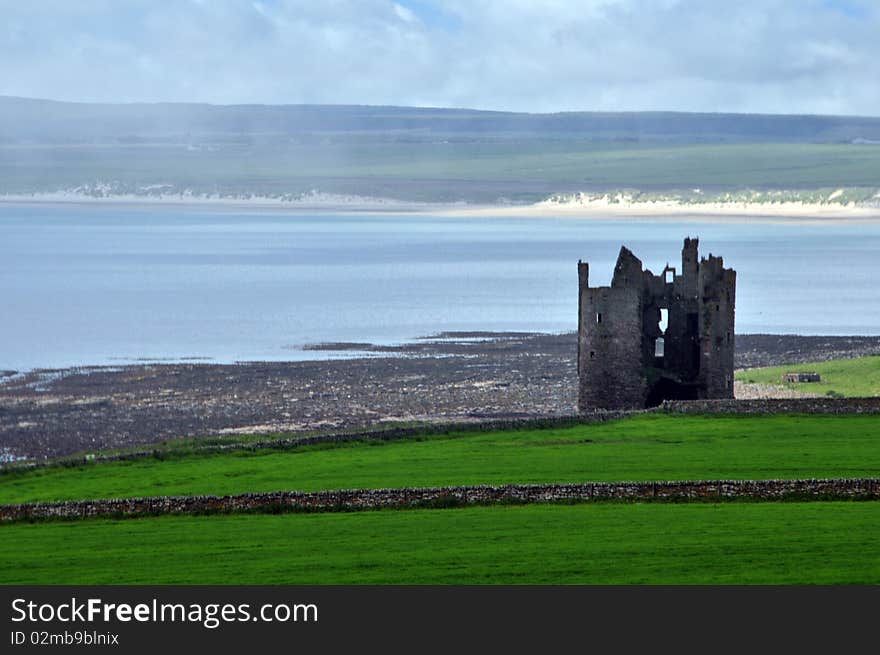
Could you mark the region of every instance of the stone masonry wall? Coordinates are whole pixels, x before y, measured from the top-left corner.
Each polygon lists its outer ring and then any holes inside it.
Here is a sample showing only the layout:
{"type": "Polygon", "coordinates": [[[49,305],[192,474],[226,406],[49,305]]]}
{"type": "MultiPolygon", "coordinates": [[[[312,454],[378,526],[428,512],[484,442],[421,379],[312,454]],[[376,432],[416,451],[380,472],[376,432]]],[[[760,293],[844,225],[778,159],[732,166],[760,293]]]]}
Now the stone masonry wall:
{"type": "Polygon", "coordinates": [[[822,398],[760,399],[739,400],[731,399],[710,399],[691,401],[665,401],[659,409],[668,413],[691,414],[829,414],[839,415],[860,414],[880,414],[880,397],[868,397],[866,398],[846,398],[842,399],[822,398]]]}
{"type": "Polygon", "coordinates": [[[646,392],[644,374],[642,368],[642,311],[640,295],[634,288],[582,288],[580,292],[579,341],[580,357],[578,363],[580,385],[579,402],[584,409],[632,409],[635,405],[628,399],[644,397],[646,392]],[[601,384],[590,382],[600,380],[601,384]]]}
{"type": "Polygon", "coordinates": [[[747,498],[769,500],[792,498],[822,499],[827,498],[880,498],[880,479],[824,479],[737,481],[733,480],[664,482],[626,482],[447,487],[433,488],[367,489],[313,492],[287,491],[220,496],[162,497],[0,505],[0,520],[5,521],[57,518],[74,519],[94,517],[114,518],[176,513],[190,514],[253,511],[339,511],[497,503],[579,502],[602,500],[649,500],[666,501],[704,499],[747,498]]]}

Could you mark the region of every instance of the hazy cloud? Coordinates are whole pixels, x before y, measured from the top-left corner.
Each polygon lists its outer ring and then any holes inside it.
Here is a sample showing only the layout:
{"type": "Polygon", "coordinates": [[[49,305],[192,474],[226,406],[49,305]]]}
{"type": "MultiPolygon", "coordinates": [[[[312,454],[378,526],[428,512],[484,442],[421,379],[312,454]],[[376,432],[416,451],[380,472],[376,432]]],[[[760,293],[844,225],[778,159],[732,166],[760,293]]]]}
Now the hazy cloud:
{"type": "Polygon", "coordinates": [[[318,0],[312,2],[288,0],[77,0],[32,0],[28,2],[0,0],[0,94],[88,101],[196,101],[220,103],[346,103],[451,106],[532,111],[673,109],[678,110],[867,114],[880,114],[880,13],[869,0],[741,0],[732,3],[703,0],[318,0]]]}

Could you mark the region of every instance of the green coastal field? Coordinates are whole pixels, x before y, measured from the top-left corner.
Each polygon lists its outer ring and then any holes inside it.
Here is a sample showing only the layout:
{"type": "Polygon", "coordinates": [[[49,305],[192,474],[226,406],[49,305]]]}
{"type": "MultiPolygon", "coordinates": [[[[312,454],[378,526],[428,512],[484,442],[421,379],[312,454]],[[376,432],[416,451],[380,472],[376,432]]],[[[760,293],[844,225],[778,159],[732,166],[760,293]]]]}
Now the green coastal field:
{"type": "Polygon", "coordinates": [[[880,420],[870,416],[779,416],[757,417],[713,416],[679,416],[648,414],[607,423],[538,430],[456,433],[390,441],[365,441],[277,450],[243,450],[211,455],[163,453],[157,458],[0,473],[0,503],[169,495],[229,494],[260,491],[417,487],[486,484],[639,480],[746,479],[837,477],[880,477],[880,420]]]}
{"type": "Polygon", "coordinates": [[[545,137],[528,139],[498,138],[461,141],[453,140],[353,142],[348,140],[269,146],[254,144],[244,147],[222,146],[194,150],[187,144],[38,146],[0,144],[0,193],[27,194],[88,186],[86,193],[102,193],[100,186],[110,184],[109,193],[149,193],[148,188],[173,194],[188,190],[196,194],[279,196],[316,192],[386,197],[409,201],[493,203],[502,198],[514,202],[536,202],[557,193],[629,189],[649,194],[647,198],[673,196],[697,203],[703,197],[692,192],[696,187],[712,194],[733,193],[736,200],[748,199],[748,190],[788,190],[786,199],[811,201],[828,196],[837,188],[848,189],[836,202],[869,199],[876,193],[880,172],[880,148],[847,144],[783,143],[686,144],[607,142],[545,137]]]}
{"type": "Polygon", "coordinates": [[[447,510],[389,510],[355,513],[165,517],[115,521],[95,520],[0,526],[0,584],[633,584],[847,584],[880,582],[880,504],[873,502],[816,502],[806,503],[648,504],[602,504],[475,507],[447,510]]]}
{"type": "Polygon", "coordinates": [[[751,382],[778,385],[804,392],[836,397],[863,397],[880,396],[880,355],[848,359],[842,359],[823,362],[779,366],[744,370],[736,373],[736,379],[747,383],[751,382]],[[818,372],[822,380],[817,383],[782,383],[782,375],[789,372],[818,372]]]}
{"type": "MultiPolygon", "coordinates": [[[[872,501],[742,502],[645,503],[607,502],[287,514],[177,515],[132,519],[18,522],[0,525],[0,584],[170,583],[225,584],[387,583],[392,584],[695,584],[880,583],[880,503],[872,501]]],[[[132,461],[59,466],[0,474],[0,503],[149,495],[219,494],[266,490],[305,490],[493,483],[736,478],[880,477],[880,420],[871,416],[680,416],[649,414],[606,423],[554,429],[440,434],[405,439],[199,455],[188,449],[132,461]]]]}
{"type": "Polygon", "coordinates": [[[846,189],[834,202],[876,202],[880,161],[880,118],[846,116],[802,116],[660,112],[598,112],[522,113],[443,108],[300,105],[111,104],[69,103],[0,96],[0,121],[5,129],[0,144],[0,194],[25,194],[77,189],[86,196],[188,194],[249,198],[254,195],[292,198],[313,193],[372,196],[409,201],[486,203],[538,201],[556,193],[634,191],[702,200],[699,192],[740,196],[767,189],[786,193],[788,198],[807,200],[846,189]]]}

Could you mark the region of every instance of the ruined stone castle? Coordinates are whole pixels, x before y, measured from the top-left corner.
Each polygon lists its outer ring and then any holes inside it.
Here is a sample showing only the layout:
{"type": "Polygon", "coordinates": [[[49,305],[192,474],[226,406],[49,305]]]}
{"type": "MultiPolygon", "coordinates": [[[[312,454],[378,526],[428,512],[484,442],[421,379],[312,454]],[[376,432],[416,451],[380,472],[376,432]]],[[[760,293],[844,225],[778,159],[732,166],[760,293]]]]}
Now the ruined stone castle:
{"type": "Polygon", "coordinates": [[[685,238],[680,271],[667,265],[659,276],[644,268],[642,262],[625,247],[621,248],[610,287],[589,287],[589,263],[579,261],[579,329],[578,342],[579,410],[653,407],[666,400],[733,398],[734,348],[734,318],[736,271],[724,268],[721,256],[698,259],[698,239],[685,238]]]}

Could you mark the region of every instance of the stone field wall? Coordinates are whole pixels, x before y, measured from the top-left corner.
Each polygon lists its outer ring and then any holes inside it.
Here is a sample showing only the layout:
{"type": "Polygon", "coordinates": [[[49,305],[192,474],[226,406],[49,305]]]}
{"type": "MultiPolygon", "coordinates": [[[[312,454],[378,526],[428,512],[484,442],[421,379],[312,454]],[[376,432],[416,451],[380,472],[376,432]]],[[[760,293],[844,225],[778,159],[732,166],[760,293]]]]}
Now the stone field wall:
{"type": "Polygon", "coordinates": [[[703,499],[710,500],[745,498],[758,500],[851,498],[864,499],[880,499],[880,479],[802,479],[798,480],[633,482],[446,487],[436,488],[366,489],[312,492],[285,491],[221,496],[160,497],[0,505],[0,521],[55,518],[128,517],[167,514],[221,513],[251,511],[348,511],[387,508],[443,507],[460,505],[502,503],[577,502],[604,500],[682,501],[703,499]]]}
{"type": "Polygon", "coordinates": [[[795,398],[773,399],[721,399],[709,400],[665,401],[660,409],[668,413],[679,414],[826,414],[842,415],[863,414],[880,414],[880,397],[868,397],[864,398],[795,398]]]}

